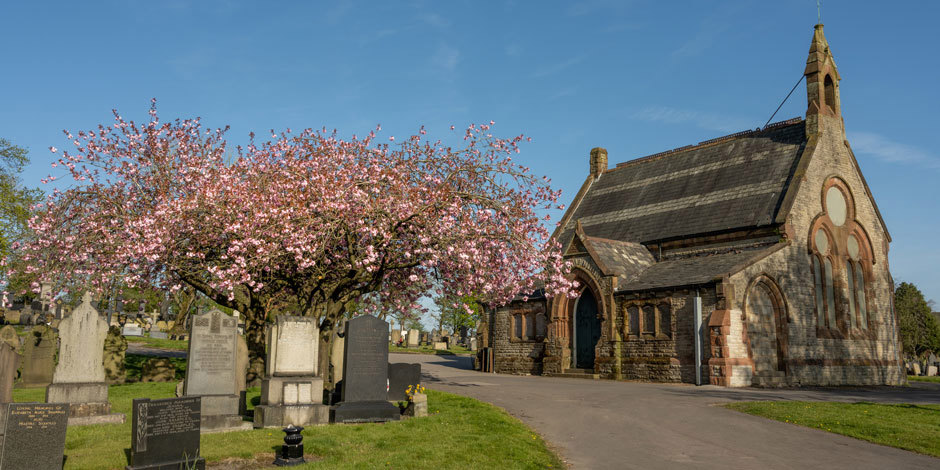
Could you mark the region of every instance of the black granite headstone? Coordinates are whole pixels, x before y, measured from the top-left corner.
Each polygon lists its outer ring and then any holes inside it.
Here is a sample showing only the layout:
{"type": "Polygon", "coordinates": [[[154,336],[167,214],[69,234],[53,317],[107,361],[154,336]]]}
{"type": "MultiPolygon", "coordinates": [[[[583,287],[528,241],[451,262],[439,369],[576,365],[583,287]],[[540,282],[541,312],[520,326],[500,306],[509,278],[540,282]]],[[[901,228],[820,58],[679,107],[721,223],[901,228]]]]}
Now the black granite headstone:
{"type": "Polygon", "coordinates": [[[389,383],[388,400],[393,401],[403,401],[407,400],[406,390],[410,386],[420,385],[421,365],[417,363],[413,364],[399,363],[390,363],[388,366],[388,377],[389,383]]]}
{"type": "Polygon", "coordinates": [[[8,407],[3,443],[0,453],[0,467],[4,470],[60,469],[63,465],[65,440],[69,410],[69,403],[10,403],[8,407]]]}
{"type": "Polygon", "coordinates": [[[344,339],[344,353],[342,401],[333,411],[334,422],[377,422],[400,419],[400,412],[397,407],[388,402],[388,336],[389,326],[387,322],[370,315],[363,315],[347,321],[344,339]]]}
{"type": "Polygon", "coordinates": [[[126,470],[157,470],[183,468],[201,470],[205,468],[205,459],[199,455],[200,447],[201,397],[188,397],[153,400],[149,399],[134,399],[133,404],[133,413],[131,435],[131,451],[130,464],[126,470]]]}

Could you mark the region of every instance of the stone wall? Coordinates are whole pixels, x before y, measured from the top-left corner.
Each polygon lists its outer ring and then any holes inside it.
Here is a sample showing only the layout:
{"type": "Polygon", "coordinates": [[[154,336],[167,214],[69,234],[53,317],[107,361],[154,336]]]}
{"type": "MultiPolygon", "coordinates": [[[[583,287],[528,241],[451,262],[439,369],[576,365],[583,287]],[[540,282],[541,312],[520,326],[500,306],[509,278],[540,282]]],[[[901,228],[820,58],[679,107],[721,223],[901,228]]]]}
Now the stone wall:
{"type": "Polygon", "coordinates": [[[542,360],[545,349],[545,340],[544,336],[533,339],[522,339],[514,337],[514,331],[512,321],[512,316],[520,314],[533,316],[546,313],[546,301],[541,299],[524,302],[513,302],[506,306],[497,308],[491,312],[492,326],[490,330],[491,345],[494,355],[494,372],[521,375],[540,375],[542,371],[542,360]]]}
{"type": "MultiPolygon", "coordinates": [[[[616,330],[621,338],[619,350],[621,379],[659,382],[676,382],[695,383],[694,340],[694,317],[693,292],[685,290],[652,294],[615,295],[616,310],[616,330]],[[646,335],[634,336],[624,330],[627,306],[645,303],[668,303],[671,309],[669,334],[656,337],[646,335]]],[[[608,336],[604,335],[598,348],[597,373],[606,378],[615,378],[617,365],[615,341],[608,341],[608,336]]],[[[714,310],[716,297],[714,289],[702,289],[703,325],[707,324],[709,312],[714,310]]],[[[702,345],[702,383],[709,383],[708,368],[704,366],[710,358],[707,338],[703,336],[702,345]]]]}

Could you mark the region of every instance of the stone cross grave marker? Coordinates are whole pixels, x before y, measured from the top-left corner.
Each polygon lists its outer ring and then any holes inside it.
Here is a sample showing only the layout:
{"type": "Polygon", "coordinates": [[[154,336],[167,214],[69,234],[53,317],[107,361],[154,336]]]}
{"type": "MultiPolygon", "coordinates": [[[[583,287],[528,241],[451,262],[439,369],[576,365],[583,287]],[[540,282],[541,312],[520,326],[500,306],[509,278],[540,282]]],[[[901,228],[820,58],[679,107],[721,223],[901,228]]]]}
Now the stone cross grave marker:
{"type": "Polygon", "coordinates": [[[0,455],[0,469],[9,470],[58,469],[63,467],[65,439],[70,405],[59,403],[9,403],[4,411],[7,415],[0,455]]]}
{"type": "Polygon", "coordinates": [[[334,421],[339,422],[376,422],[400,419],[400,413],[397,407],[388,402],[388,338],[389,326],[387,322],[370,315],[363,315],[347,321],[345,330],[344,373],[342,392],[342,402],[334,409],[334,421]]]}
{"type": "Polygon", "coordinates": [[[184,395],[189,396],[201,395],[201,415],[203,432],[211,432],[241,429],[250,429],[251,425],[242,421],[239,411],[238,383],[236,371],[237,333],[235,319],[217,309],[192,317],[184,395]]]}
{"type": "Polygon", "coordinates": [[[417,363],[412,364],[402,363],[390,363],[388,366],[388,376],[389,386],[387,399],[390,401],[403,401],[407,400],[406,390],[410,386],[420,385],[421,365],[417,363]]]}
{"type": "Polygon", "coordinates": [[[107,322],[99,316],[97,310],[92,307],[90,294],[86,293],[79,307],[59,324],[59,360],[54,373],[52,383],[46,388],[46,402],[51,403],[70,403],[70,424],[124,423],[124,414],[110,414],[110,405],[103,361],[104,345],[108,330],[107,322]]]}
{"type": "Polygon", "coordinates": [[[133,400],[133,409],[131,433],[130,463],[127,470],[156,470],[168,468],[205,469],[205,459],[200,456],[201,397],[188,397],[153,400],[145,398],[133,400]]]}
{"type": "Polygon", "coordinates": [[[56,343],[56,336],[52,329],[45,326],[37,326],[28,332],[24,346],[22,380],[20,385],[25,388],[46,386],[51,383],[55,366],[54,358],[56,343]]]}

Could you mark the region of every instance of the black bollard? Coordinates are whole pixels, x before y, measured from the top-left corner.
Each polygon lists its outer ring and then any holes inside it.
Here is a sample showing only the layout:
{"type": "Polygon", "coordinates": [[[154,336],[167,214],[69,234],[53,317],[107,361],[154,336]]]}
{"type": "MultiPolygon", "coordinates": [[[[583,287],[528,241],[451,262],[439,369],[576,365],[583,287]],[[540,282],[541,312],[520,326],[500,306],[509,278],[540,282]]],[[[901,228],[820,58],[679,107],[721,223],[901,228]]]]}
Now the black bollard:
{"type": "Polygon", "coordinates": [[[286,433],[284,438],[284,442],[280,456],[276,458],[273,464],[277,466],[293,466],[305,463],[303,456],[304,453],[303,438],[301,431],[305,428],[292,425],[292,424],[282,430],[286,433]]]}

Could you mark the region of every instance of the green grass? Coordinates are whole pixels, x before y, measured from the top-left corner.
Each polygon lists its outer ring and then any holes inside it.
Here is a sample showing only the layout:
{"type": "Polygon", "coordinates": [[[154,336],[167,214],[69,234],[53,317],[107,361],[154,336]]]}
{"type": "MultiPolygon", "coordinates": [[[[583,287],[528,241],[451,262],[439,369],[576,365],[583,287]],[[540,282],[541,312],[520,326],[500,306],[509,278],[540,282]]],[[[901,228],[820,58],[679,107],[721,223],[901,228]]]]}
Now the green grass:
{"type": "Polygon", "coordinates": [[[473,354],[470,350],[457,345],[445,350],[436,350],[429,346],[423,345],[417,348],[401,347],[391,344],[389,346],[389,353],[428,354],[444,355],[467,354],[473,354]]]}
{"type": "Polygon", "coordinates": [[[909,375],[908,378],[909,381],[927,382],[936,383],[940,383],[940,376],[917,376],[909,375]]]}
{"type": "Polygon", "coordinates": [[[163,349],[176,350],[188,350],[188,341],[179,340],[163,339],[144,337],[130,336],[126,338],[128,342],[139,343],[143,343],[150,347],[163,349]]]}
{"type": "MultiPolygon", "coordinates": [[[[465,397],[428,390],[430,416],[382,424],[312,426],[304,430],[305,452],[319,455],[321,459],[296,468],[397,468],[408,469],[471,468],[564,468],[563,464],[546,446],[542,439],[520,422],[494,406],[465,397]]],[[[175,383],[139,383],[109,387],[113,411],[128,414],[126,423],[119,425],[76,426],[68,429],[66,443],[66,469],[119,469],[128,464],[124,451],[130,447],[132,399],[137,397],[164,398],[173,396],[175,383]]],[[[210,463],[229,457],[248,458],[261,453],[271,453],[282,444],[283,433],[275,428],[250,431],[203,435],[201,439],[201,453],[210,463]]],[[[44,388],[14,390],[14,401],[43,401],[44,388]]],[[[249,389],[248,403],[259,394],[259,389],[249,389]]]]}
{"type": "Polygon", "coordinates": [[[760,402],[738,402],[724,405],[731,409],[780,421],[832,432],[883,445],[895,447],[933,456],[940,457],[940,405],[891,404],[819,402],[783,402],[764,401],[760,402]]]}

